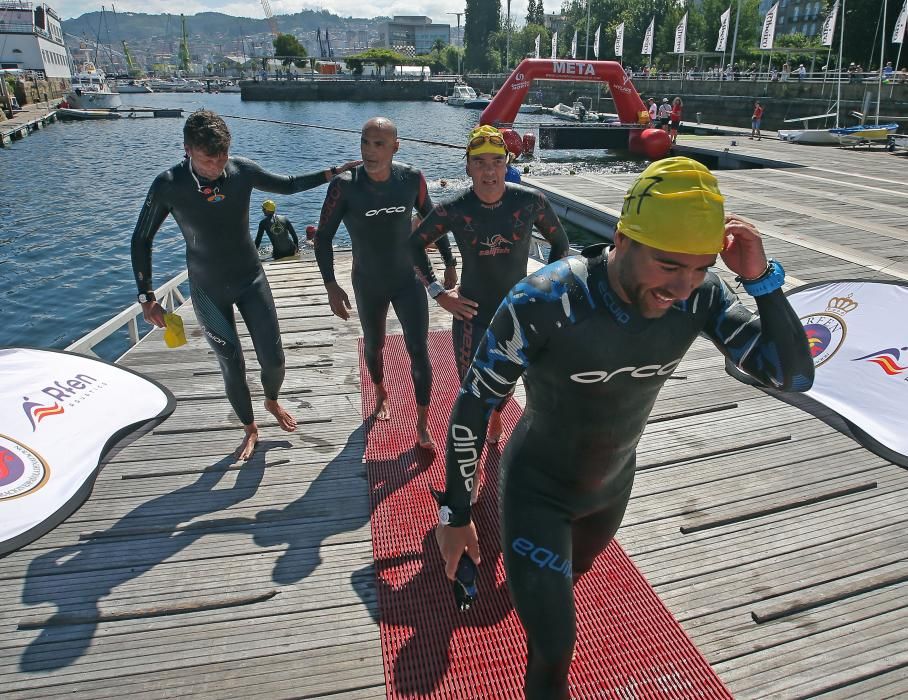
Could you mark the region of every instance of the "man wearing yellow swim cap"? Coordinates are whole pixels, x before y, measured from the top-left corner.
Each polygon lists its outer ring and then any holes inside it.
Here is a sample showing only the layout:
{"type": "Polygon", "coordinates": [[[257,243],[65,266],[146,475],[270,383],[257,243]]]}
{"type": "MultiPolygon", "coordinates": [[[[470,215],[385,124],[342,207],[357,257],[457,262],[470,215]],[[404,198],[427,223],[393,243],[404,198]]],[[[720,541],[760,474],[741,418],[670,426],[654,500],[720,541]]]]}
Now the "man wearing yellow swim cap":
{"type": "Polygon", "coordinates": [[[633,304],[644,317],[653,318],[663,315],[677,302],[686,300],[702,282],[708,268],[714,265],[719,253],[728,267],[743,280],[756,279],[768,271],[768,264],[760,236],[755,227],[739,217],[725,214],[724,202],[715,177],[704,165],[687,157],[671,157],[654,162],[641,173],[626,193],[615,236],[615,245],[609,255],[609,282],[622,300],[633,304]]]}
{"type": "Polygon", "coordinates": [[[549,265],[517,283],[499,305],[467,371],[449,420],[445,491],[441,496],[436,536],[448,577],[454,579],[463,553],[481,566],[478,536],[471,518],[471,497],[476,477],[476,456],[481,454],[493,407],[523,378],[527,405],[500,458],[499,511],[505,577],[515,609],[526,632],[528,650],[524,686],[526,700],[566,700],[569,696],[568,675],[576,638],[574,584],[587,573],[618,530],[631,495],[636,469],[636,450],[660,390],[698,337],[707,336],[727,359],[761,385],[783,391],[808,391],[815,370],[802,324],[781,289],[785,275],[777,261],[767,261],[759,234],[749,222],[725,214],[716,181],[705,167],[686,158],[671,158],[651,164],[628,190],[613,248],[602,243],[549,265]],[[757,304],[758,313],[751,312],[711,267],[719,254],[757,304]]]}

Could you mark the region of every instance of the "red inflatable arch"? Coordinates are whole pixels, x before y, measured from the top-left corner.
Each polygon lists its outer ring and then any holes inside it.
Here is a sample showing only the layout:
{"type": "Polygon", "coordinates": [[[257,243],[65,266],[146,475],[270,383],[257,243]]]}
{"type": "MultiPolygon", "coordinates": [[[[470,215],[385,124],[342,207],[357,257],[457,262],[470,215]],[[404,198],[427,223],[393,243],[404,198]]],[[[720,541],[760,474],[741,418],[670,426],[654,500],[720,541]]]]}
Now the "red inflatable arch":
{"type": "MultiPolygon", "coordinates": [[[[638,127],[650,123],[649,112],[620,63],[612,61],[596,61],[525,59],[516,68],[502,86],[480,117],[480,124],[513,123],[534,79],[546,79],[597,82],[607,83],[622,124],[638,127]]],[[[664,157],[670,149],[670,138],[662,130],[633,128],[629,134],[629,149],[633,152],[655,159],[664,157]]]]}

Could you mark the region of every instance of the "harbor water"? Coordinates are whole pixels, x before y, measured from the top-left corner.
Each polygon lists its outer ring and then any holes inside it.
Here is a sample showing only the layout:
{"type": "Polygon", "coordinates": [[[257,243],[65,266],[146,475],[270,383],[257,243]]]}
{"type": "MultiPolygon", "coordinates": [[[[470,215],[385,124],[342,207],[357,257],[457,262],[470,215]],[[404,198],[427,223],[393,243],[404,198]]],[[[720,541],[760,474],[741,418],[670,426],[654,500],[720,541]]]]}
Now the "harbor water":
{"type": "MultiPolygon", "coordinates": [[[[152,118],[127,118],[107,121],[56,123],[0,153],[0,345],[64,348],[135,301],[135,290],[130,261],[130,238],[146,192],[155,176],[182,159],[182,119],[152,118]]],[[[356,132],[367,118],[381,114],[396,120],[401,137],[462,145],[470,128],[477,124],[480,113],[431,102],[242,102],[238,94],[151,94],[123,96],[126,104],[139,107],[180,107],[185,114],[202,107],[227,115],[341,128],[356,132]]],[[[249,157],[273,172],[292,174],[307,173],[359,158],[359,134],[226,118],[233,135],[231,154],[249,157]]],[[[464,170],[463,150],[402,140],[397,159],[420,168],[426,176],[432,198],[438,202],[469,185],[464,170]]],[[[533,175],[591,171],[624,172],[643,169],[642,163],[627,160],[627,155],[604,152],[541,151],[528,164],[533,175]]],[[[185,269],[183,239],[172,218],[168,218],[155,239],[153,251],[154,283],[156,287],[185,269]]],[[[301,237],[307,224],[316,224],[325,193],[324,187],[295,195],[274,197],[280,214],[288,215],[301,237]]],[[[263,201],[273,195],[255,191],[250,207],[250,235],[255,235],[263,201]]],[[[113,359],[126,349],[125,333],[101,348],[103,356],[113,359]]],[[[520,115],[517,128],[522,132],[551,117],[520,115]]],[[[341,230],[334,245],[348,245],[346,232],[341,230]]],[[[304,264],[316,265],[310,253],[304,264]]]]}

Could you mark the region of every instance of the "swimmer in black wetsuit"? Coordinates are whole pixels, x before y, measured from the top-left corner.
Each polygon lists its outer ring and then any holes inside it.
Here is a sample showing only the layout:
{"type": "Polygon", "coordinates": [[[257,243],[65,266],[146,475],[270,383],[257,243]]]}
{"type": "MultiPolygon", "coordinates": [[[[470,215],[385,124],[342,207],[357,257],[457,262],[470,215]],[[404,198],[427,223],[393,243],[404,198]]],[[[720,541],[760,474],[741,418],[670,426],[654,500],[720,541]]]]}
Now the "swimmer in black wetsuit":
{"type": "Polygon", "coordinates": [[[293,225],[287,217],[276,214],[276,203],[269,199],[262,203],[262,209],[265,216],[259,223],[254,245],[258,250],[266,233],[272,245],[272,256],[275,260],[296,255],[299,249],[299,241],[293,225]]]}
{"type": "MultiPolygon", "coordinates": [[[[315,254],[327,291],[332,312],[344,320],[349,318],[350,303],[346,293],[334,279],[332,240],[342,220],[351,238],[353,253],[352,281],[363,334],[365,360],[376,391],[377,400],[374,416],[381,421],[389,419],[388,395],[383,383],[383,351],[388,307],[392,304],[401,324],[410,361],[417,406],[417,438],[419,445],[430,450],[435,445],[428,430],[428,413],[432,377],[427,345],[428,329],[428,307],[425,289],[417,277],[408,241],[412,228],[412,212],[415,207],[424,217],[432,206],[421,171],[392,160],[399,147],[396,126],[388,119],[380,117],[366,121],[361,134],[362,166],[345,175],[333,179],[328,189],[315,239],[315,254]]],[[[448,241],[442,238],[437,244],[446,264],[446,282],[450,287],[456,284],[455,262],[448,241]]],[[[421,257],[426,258],[425,250],[420,250],[421,257]]]]}
{"type": "Polygon", "coordinates": [[[356,166],[359,161],[303,176],[286,176],[269,173],[250,160],[229,156],[230,134],[224,121],[211,111],[200,110],[189,116],[183,129],[186,160],[159,175],[150,188],[134,231],[131,246],[132,265],[146,322],[164,328],[164,310],[154,297],[151,276],[151,253],[153,238],[168,214],[172,214],[187,241],[186,258],[194,310],[222,370],[228,399],[246,431],[244,439],[234,455],[241,460],[249,459],[259,436],[245,374],[245,365],[235,323],[233,305],[238,307],[248,328],[261,369],[261,378],[265,396],[264,405],[285,431],[296,430],[296,421],[278,402],[278,393],[284,377],[284,358],[276,312],[271,291],[249,232],[249,206],[252,189],[289,194],[323,185],[333,174],[356,166]]]}
{"type": "MultiPolygon", "coordinates": [[[[419,256],[420,249],[444,236],[449,231],[453,232],[462,259],[462,275],[460,287],[446,292],[436,284],[433,269],[420,268],[436,301],[453,315],[452,337],[459,376],[462,380],[497,308],[514,284],[525,277],[534,226],[551,245],[549,264],[569,254],[569,240],[544,194],[520,185],[506,183],[505,176],[508,160],[506,144],[497,128],[482,125],[471,132],[468,145],[466,167],[474,185],[449,203],[437,205],[415,230],[409,241],[419,266],[428,260],[419,256]]],[[[495,409],[490,420],[487,439],[491,444],[497,442],[501,434],[500,409],[495,409]]]]}
{"type": "Polygon", "coordinates": [[[470,496],[490,412],[523,374],[527,395],[526,408],[501,459],[501,541],[508,587],[529,641],[525,691],[526,698],[567,699],[568,672],[576,637],[572,584],[589,569],[619,528],[634,480],[636,447],[659,391],[699,333],[709,337],[732,363],[766,386],[787,391],[807,391],[813,382],[813,364],[802,326],[781,290],[784,274],[779,264],[766,259],[757,229],[737,216],[726,216],[715,179],[705,167],[686,158],[670,158],[650,164],[627,193],[613,248],[600,245],[548,266],[517,284],[497,311],[463,383],[450,420],[446,460],[446,492],[436,533],[450,579],[464,550],[479,563],[479,546],[470,515],[470,496]],[[710,270],[718,252],[756,301],[758,314],[751,313],[720,278],[710,270]]]}

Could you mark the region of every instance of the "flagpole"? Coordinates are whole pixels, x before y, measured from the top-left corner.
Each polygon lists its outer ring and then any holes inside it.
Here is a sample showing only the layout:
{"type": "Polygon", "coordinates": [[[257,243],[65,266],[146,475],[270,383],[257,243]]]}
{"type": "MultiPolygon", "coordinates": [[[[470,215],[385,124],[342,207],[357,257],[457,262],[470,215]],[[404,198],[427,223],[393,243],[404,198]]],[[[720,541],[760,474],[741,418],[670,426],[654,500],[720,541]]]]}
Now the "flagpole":
{"type": "MultiPolygon", "coordinates": [[[[735,27],[732,46],[730,60],[732,67],[732,73],[734,70],[734,63],[736,48],[736,41],[740,16],[741,6],[741,0],[738,0],[737,7],[735,27]]],[[[724,65],[723,67],[723,73],[724,71],[724,65]]]]}
{"type": "Polygon", "coordinates": [[[587,0],[587,19],[586,38],[586,42],[584,58],[588,59],[589,44],[590,22],[590,6],[591,0],[587,0]]]}
{"type": "Polygon", "coordinates": [[[511,30],[510,23],[510,18],[511,0],[507,0],[507,25],[506,32],[507,30],[506,39],[506,59],[505,70],[506,72],[510,70],[509,68],[510,60],[509,62],[510,39],[511,30]]]}
{"type": "Polygon", "coordinates": [[[897,59],[895,65],[896,67],[893,73],[893,76],[891,80],[890,94],[889,96],[891,100],[893,92],[895,82],[896,82],[895,78],[897,74],[902,48],[904,41],[904,33],[903,35],[903,42],[899,44],[899,49],[897,53],[897,59]]]}

